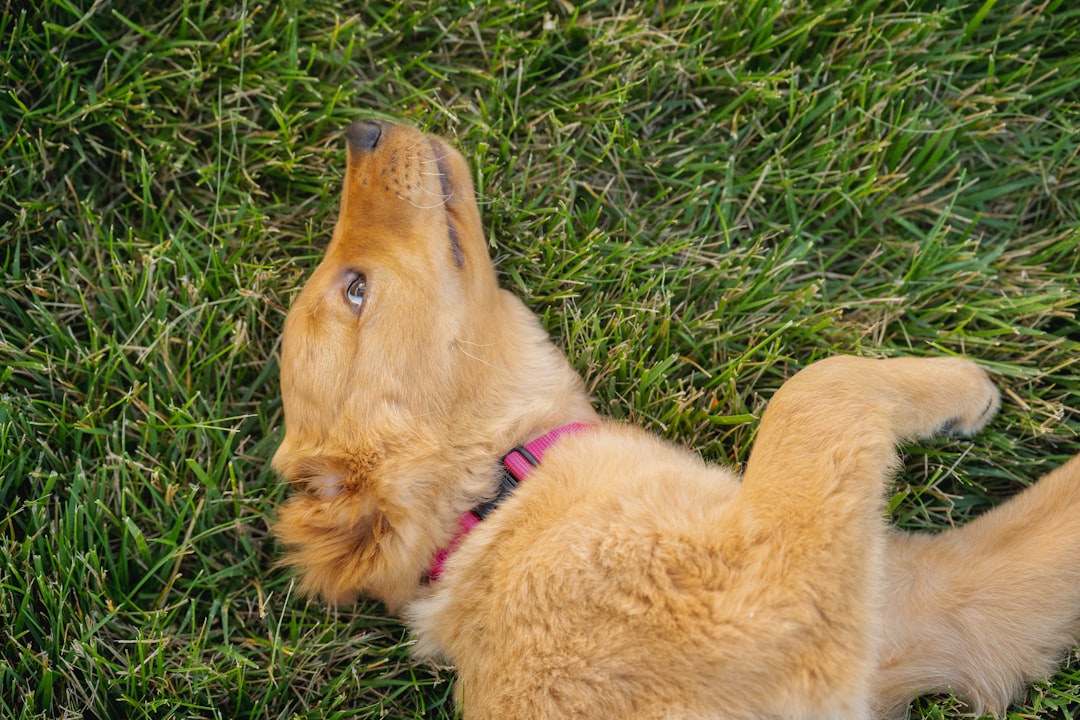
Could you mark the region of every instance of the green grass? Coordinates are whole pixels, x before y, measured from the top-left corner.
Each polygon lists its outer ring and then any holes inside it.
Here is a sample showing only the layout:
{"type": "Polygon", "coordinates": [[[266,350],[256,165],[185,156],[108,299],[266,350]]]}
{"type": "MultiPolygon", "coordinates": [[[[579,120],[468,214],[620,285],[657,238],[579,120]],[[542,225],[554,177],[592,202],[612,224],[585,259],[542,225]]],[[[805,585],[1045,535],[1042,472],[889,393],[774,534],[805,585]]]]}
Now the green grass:
{"type": "MultiPolygon", "coordinates": [[[[829,354],[971,354],[994,372],[1007,397],[1002,414],[978,439],[913,447],[889,505],[898,522],[914,529],[961,523],[1080,450],[1080,193],[1080,7],[1069,0],[855,0],[604,3],[362,3],[175,0],[161,3],[38,0],[4,5],[0,25],[0,696],[2,717],[452,718],[449,669],[409,663],[407,633],[373,604],[335,610],[295,597],[266,524],[284,491],[266,465],[283,430],[275,359],[284,310],[321,253],[333,225],[344,159],[338,130],[355,117],[393,117],[450,136],[474,165],[492,247],[505,283],[526,299],[584,375],[603,412],[646,425],[719,461],[743,463],[767,397],[799,366],[829,354]]],[[[1012,710],[1014,718],[1080,716],[1080,666],[1075,651],[1062,671],[1012,710]]],[[[965,709],[948,697],[920,700],[913,717],[962,717],[965,709]]]]}

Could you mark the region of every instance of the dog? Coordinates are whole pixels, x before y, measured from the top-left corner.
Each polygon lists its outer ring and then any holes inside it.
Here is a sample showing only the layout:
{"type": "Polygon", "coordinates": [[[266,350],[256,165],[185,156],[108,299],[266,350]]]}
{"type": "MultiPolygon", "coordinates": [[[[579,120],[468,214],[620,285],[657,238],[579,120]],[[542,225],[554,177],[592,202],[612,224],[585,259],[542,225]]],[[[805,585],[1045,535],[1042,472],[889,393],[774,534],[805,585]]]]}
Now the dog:
{"type": "Polygon", "coordinates": [[[1075,458],[1012,499],[961,527],[930,535],[898,532],[883,522],[883,490],[897,464],[897,443],[941,433],[968,435],[983,427],[999,407],[999,392],[977,364],[961,358],[831,358],[808,365],[784,383],[769,402],[742,477],[633,426],[602,420],[590,404],[583,382],[522,302],[497,284],[467,163],[446,141],[402,125],[362,120],[347,128],[347,168],[337,224],[325,255],[286,314],[280,364],[286,429],[272,466],[293,488],[272,525],[302,590],[336,604],[374,597],[407,621],[418,653],[456,666],[455,698],[464,718],[902,718],[912,698],[931,691],[955,692],[979,711],[1001,712],[1029,680],[1046,676],[1080,635],[1080,458],[1075,458]]]}

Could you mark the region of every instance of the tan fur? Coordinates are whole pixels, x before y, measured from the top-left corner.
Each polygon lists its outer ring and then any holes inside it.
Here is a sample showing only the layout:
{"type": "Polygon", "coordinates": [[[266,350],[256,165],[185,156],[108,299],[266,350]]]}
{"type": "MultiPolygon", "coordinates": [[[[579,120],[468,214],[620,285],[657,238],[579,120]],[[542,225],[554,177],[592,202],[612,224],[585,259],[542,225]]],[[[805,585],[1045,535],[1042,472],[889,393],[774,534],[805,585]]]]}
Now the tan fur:
{"type": "Polygon", "coordinates": [[[985,710],[1000,711],[1027,680],[1047,674],[1080,632],[1080,461],[1074,460],[1009,502],[960,529],[933,535],[897,534],[881,521],[881,500],[899,442],[945,430],[975,433],[997,409],[998,394],[983,372],[967,360],[833,358],[810,366],[785,383],[769,404],[743,478],[638,429],[601,420],[593,413],[581,381],[520,301],[498,287],[464,159],[444,142],[403,126],[358,123],[349,129],[349,156],[339,220],[327,253],[289,312],[283,340],[282,377],[287,432],[273,464],[297,489],[280,509],[275,526],[306,591],[343,603],[366,594],[408,619],[421,653],[450,661],[458,668],[458,698],[466,718],[857,718],[898,715],[917,693],[951,689],[985,710]],[[549,430],[575,420],[592,424],[587,431],[561,439],[529,480],[464,540],[437,582],[424,582],[434,551],[450,542],[460,514],[493,494],[499,455],[549,430]],[[358,272],[367,278],[367,293],[359,310],[345,295],[358,272]]]}

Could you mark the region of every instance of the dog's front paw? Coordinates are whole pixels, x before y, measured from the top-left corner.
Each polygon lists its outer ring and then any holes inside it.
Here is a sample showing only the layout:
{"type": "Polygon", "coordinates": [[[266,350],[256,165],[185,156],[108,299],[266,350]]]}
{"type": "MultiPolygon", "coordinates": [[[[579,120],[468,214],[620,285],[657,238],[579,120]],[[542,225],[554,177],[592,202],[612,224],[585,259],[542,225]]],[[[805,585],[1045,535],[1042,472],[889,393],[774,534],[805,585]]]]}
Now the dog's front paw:
{"type": "MultiPolygon", "coordinates": [[[[797,375],[789,384],[806,399],[819,402],[821,398],[842,398],[837,405],[856,416],[862,414],[869,418],[876,414],[887,421],[892,435],[899,439],[933,436],[939,434],[970,435],[983,428],[1000,406],[1000,394],[983,369],[970,360],[955,357],[870,359],[845,356],[836,356],[813,364],[797,375]]],[[[842,415],[837,415],[836,422],[843,421],[842,415]]]]}
{"type": "Polygon", "coordinates": [[[923,360],[929,371],[926,376],[927,383],[947,398],[949,407],[945,408],[946,418],[939,423],[934,433],[952,436],[970,436],[981,430],[996,413],[1000,406],[1000,393],[985,371],[972,361],[961,358],[930,358],[923,360]]]}

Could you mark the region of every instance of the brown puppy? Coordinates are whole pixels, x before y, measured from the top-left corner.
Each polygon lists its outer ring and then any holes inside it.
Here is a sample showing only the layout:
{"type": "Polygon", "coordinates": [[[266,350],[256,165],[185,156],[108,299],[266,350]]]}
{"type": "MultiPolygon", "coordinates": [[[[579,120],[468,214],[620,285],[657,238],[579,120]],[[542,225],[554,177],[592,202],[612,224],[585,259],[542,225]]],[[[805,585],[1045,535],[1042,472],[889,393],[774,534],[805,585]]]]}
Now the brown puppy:
{"type": "Polygon", "coordinates": [[[466,161],[443,141],[401,126],[362,121],[348,128],[348,166],[338,222],[329,249],[287,316],[281,372],[287,431],[273,464],[297,490],[280,510],[275,528],[306,590],[336,603],[371,595],[407,617],[422,653],[444,657],[458,667],[458,698],[466,718],[859,718],[900,714],[917,693],[949,688],[982,709],[1001,710],[1027,680],[1047,673],[1080,631],[1080,461],[1074,460],[1014,499],[963,528],[932,536],[892,533],[881,520],[881,501],[900,440],[944,431],[975,433],[998,408],[998,394],[979,367],[963,359],[829,359],[799,372],[776,393],[762,420],[754,450],[742,478],[635,428],[603,421],[592,411],[581,381],[520,301],[496,285],[466,161]],[[536,438],[545,439],[510,453],[504,465],[528,480],[512,491],[499,457],[536,438]]]}

